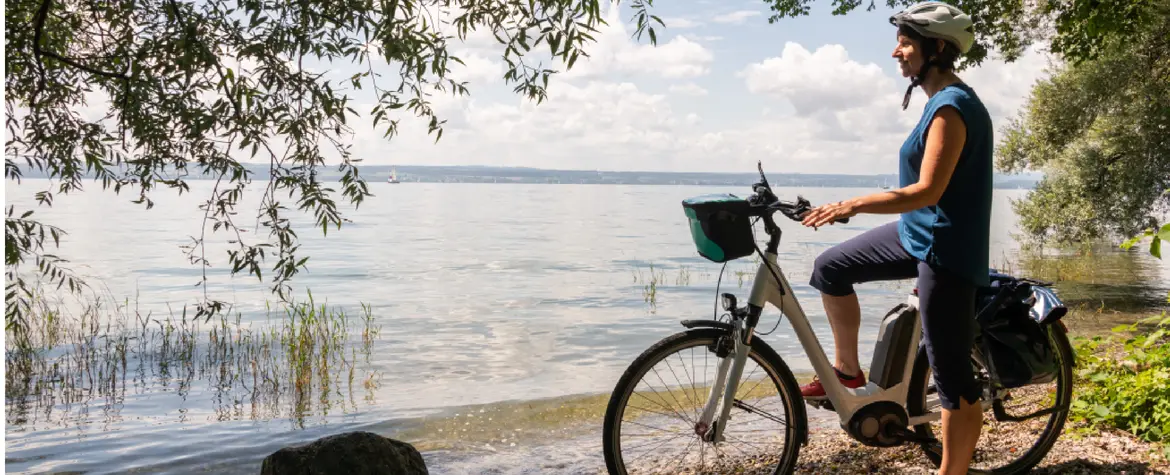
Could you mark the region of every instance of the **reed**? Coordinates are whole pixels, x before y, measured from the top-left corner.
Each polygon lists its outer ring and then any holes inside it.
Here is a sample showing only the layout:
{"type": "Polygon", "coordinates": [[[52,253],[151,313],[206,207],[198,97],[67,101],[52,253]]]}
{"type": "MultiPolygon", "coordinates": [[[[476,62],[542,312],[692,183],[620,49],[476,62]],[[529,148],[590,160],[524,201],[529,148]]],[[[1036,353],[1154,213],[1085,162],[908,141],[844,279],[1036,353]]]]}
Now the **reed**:
{"type": "Polygon", "coordinates": [[[355,320],[346,310],[316,302],[310,292],[306,301],[266,306],[267,318],[255,323],[244,322],[239,312],[208,321],[190,317],[185,308],[164,318],[138,312],[135,304],[111,305],[106,299],[94,299],[73,315],[41,298],[34,302],[35,315],[23,325],[6,327],[6,388],[7,424],[56,423],[77,419],[75,411],[87,411],[95,403],[115,412],[128,395],[174,391],[179,397],[209,397],[219,417],[260,419],[287,418],[302,427],[310,414],[328,415],[331,410],[356,410],[353,387],[358,380],[371,401],[379,373],[372,369],[369,356],[380,331],[370,306],[362,304],[355,320]]]}

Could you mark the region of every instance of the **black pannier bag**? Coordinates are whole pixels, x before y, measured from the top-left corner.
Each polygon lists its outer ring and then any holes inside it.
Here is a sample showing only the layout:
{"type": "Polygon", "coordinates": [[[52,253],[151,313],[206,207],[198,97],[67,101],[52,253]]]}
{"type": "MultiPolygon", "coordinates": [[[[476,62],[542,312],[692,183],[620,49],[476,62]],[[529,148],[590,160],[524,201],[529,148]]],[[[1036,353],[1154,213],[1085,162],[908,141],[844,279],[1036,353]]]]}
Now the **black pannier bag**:
{"type": "Polygon", "coordinates": [[[977,300],[979,330],[982,349],[992,372],[1005,388],[1015,388],[1033,384],[1042,384],[1052,381],[1058,374],[1060,367],[1056,350],[1048,336],[1048,325],[1055,324],[1068,310],[1050,289],[1032,284],[1014,277],[993,272],[991,286],[980,289],[977,300]]]}

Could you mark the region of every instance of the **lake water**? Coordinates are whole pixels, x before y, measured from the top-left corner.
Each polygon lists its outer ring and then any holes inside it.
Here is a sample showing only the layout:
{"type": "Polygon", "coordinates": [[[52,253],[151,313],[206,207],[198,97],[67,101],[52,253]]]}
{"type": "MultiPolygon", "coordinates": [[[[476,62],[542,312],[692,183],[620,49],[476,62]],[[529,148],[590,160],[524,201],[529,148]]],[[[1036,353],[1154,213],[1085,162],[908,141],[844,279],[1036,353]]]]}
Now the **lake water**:
{"type": "MultiPolygon", "coordinates": [[[[341,411],[314,411],[306,417],[265,417],[246,410],[250,403],[236,395],[226,402],[211,384],[195,380],[182,391],[169,384],[146,384],[125,389],[114,399],[94,397],[36,408],[17,418],[11,415],[18,402],[7,398],[6,469],[10,474],[70,471],[89,473],[258,473],[261,459],[278,448],[346,430],[370,430],[417,444],[434,473],[525,473],[595,472],[600,467],[599,428],[605,397],[631,360],[654,341],[681,329],[679,319],[711,317],[720,267],[695,253],[680,204],[685,197],[712,192],[751,193],[749,188],[671,186],[436,184],[370,184],[374,196],[347,216],[354,221],[324,237],[293,213],[309,268],[293,281],[300,297],[310,288],[315,299],[353,311],[365,302],[382,331],[372,344],[368,366],[381,374],[381,380],[341,411]],[[645,286],[653,274],[659,276],[653,302],[648,302],[645,286]],[[547,450],[550,432],[567,441],[547,450]]],[[[155,209],[147,210],[107,191],[58,197],[52,209],[37,209],[36,217],[68,230],[58,255],[70,260],[73,268],[118,299],[128,298],[142,315],[171,316],[200,297],[200,269],[191,266],[180,247],[199,231],[199,200],[207,197],[213,183],[192,180],[190,195],[157,192],[155,209]]],[[[831,334],[816,293],[806,284],[814,257],[824,249],[896,217],[868,215],[815,231],[784,220],[780,261],[825,345],[831,334]]],[[[207,288],[214,297],[232,301],[244,324],[264,325],[271,296],[253,277],[227,275],[226,236],[207,245],[212,267],[207,288]]],[[[865,365],[881,314],[904,299],[912,281],[859,286],[864,311],[860,345],[865,365]]],[[[1025,191],[996,190],[994,212],[992,261],[1012,260],[1017,247],[1010,234],[1016,225],[1009,201],[1025,191]]],[[[808,362],[786,322],[765,338],[796,372],[809,372],[808,362]]],[[[877,190],[830,188],[776,189],[782,199],[801,194],[816,204],[877,190]]],[[[45,180],[26,180],[22,186],[9,182],[5,199],[19,210],[33,207],[32,193],[48,186],[45,180]]],[[[746,258],[727,267],[720,288],[746,297],[737,272],[753,268],[746,258]]],[[[1170,282],[1168,267],[1156,263],[1138,265],[1141,275],[1170,282]]],[[[256,192],[240,208],[240,224],[251,229],[256,192]]],[[[764,332],[776,323],[779,312],[769,307],[759,325],[764,332]]]]}

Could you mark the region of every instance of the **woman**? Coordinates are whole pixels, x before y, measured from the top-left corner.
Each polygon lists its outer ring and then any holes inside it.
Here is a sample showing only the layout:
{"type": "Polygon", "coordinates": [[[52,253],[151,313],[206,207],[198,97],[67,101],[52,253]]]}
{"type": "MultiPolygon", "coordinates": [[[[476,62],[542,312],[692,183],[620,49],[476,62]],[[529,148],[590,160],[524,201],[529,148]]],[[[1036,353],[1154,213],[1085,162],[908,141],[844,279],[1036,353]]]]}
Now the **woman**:
{"type": "MultiPolygon", "coordinates": [[[[897,59],[903,76],[913,79],[903,102],[904,110],[914,87],[920,87],[929,96],[918,124],[899,149],[900,188],[821,206],[808,213],[802,223],[815,228],[860,213],[901,214],[900,219],[869,231],[832,248],[817,258],[810,284],[819,290],[834,334],[837,377],[849,388],[864,386],[866,380],[860,368],[857,349],[861,309],[852,285],[867,281],[917,278],[924,341],[943,407],[943,456],[939,474],[965,474],[982,426],[981,389],[975,381],[969,357],[974,338],[975,287],[988,285],[989,237],[992,188],[993,129],[989,114],[974,91],[957,77],[952,67],[960,54],[967,53],[974,41],[970,16],[942,2],[924,2],[908,8],[889,19],[897,28],[897,45],[892,56],[897,59]]],[[[805,399],[823,399],[826,393],[818,380],[801,388],[805,399]]]]}

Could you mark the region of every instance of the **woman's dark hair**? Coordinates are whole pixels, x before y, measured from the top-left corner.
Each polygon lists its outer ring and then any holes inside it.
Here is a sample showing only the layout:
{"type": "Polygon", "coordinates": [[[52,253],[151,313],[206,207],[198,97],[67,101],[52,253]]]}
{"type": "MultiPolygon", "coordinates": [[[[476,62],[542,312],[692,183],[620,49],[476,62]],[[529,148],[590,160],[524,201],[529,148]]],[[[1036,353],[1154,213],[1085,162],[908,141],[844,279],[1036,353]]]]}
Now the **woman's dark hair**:
{"type": "Polygon", "coordinates": [[[944,40],[944,48],[940,53],[937,48],[937,43],[940,39],[926,37],[907,25],[904,24],[898,27],[898,33],[908,38],[916,44],[922,52],[925,59],[929,64],[937,67],[942,71],[949,71],[954,69],[954,64],[958,59],[960,55],[958,48],[954,43],[944,40]],[[933,58],[930,56],[933,52],[933,58]]]}

